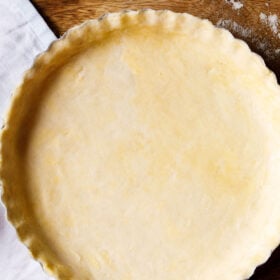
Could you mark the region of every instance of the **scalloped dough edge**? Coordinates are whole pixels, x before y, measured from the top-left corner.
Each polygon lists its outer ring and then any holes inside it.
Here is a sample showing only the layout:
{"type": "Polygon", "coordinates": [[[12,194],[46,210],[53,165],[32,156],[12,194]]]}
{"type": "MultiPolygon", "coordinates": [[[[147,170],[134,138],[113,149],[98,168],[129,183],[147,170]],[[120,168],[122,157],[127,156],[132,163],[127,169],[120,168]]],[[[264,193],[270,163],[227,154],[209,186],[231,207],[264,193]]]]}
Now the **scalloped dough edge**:
{"type": "MultiPolygon", "coordinates": [[[[7,140],[6,135],[13,120],[11,117],[19,101],[19,97],[24,94],[22,88],[25,83],[33,79],[42,66],[48,65],[52,58],[56,56],[70,48],[73,41],[78,40],[87,34],[98,37],[103,34],[129,26],[135,25],[150,26],[154,26],[159,25],[168,30],[174,30],[183,29],[187,26],[199,31],[205,37],[214,32],[220,36],[221,42],[227,42],[227,44],[232,46],[235,52],[240,52],[250,54],[250,61],[260,65],[264,72],[264,79],[271,83],[274,87],[278,86],[275,74],[266,68],[263,59],[258,55],[250,51],[248,45],[243,41],[234,38],[230,32],[224,29],[217,28],[208,20],[204,19],[200,19],[187,13],[177,13],[167,10],[161,10],[143,9],[138,11],[126,10],[121,12],[105,14],[98,19],[89,20],[68,30],[62,37],[52,42],[47,50],[38,55],[35,59],[32,67],[26,71],[21,82],[13,94],[10,108],[4,121],[1,134],[0,155],[0,174],[2,189],[2,199],[7,210],[7,217],[10,223],[15,227],[18,237],[22,241],[32,254],[33,258],[39,261],[45,271],[50,275],[60,280],[72,279],[71,273],[67,267],[54,263],[51,256],[42,252],[39,239],[29,230],[29,226],[21,216],[13,200],[7,193],[12,183],[4,177],[7,169],[3,152],[3,143],[7,140]]],[[[235,273],[236,280],[243,280],[249,278],[253,273],[256,267],[266,261],[270,256],[272,252],[280,243],[280,218],[277,226],[277,230],[268,236],[266,244],[262,244],[262,252],[243,262],[242,267],[235,273]]]]}

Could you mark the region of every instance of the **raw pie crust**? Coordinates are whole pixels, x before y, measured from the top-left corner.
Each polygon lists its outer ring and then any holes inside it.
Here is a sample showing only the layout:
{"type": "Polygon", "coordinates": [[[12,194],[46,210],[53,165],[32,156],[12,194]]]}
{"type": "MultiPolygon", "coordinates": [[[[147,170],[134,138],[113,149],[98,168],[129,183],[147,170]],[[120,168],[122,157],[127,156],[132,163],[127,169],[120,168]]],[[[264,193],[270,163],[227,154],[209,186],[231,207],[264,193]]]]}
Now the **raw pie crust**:
{"type": "Polygon", "coordinates": [[[51,45],[49,49],[38,57],[14,95],[2,135],[2,154],[1,175],[4,191],[3,199],[7,207],[9,219],[17,230],[19,236],[48,272],[59,279],[158,280],[240,280],[249,277],[257,266],[266,260],[280,240],[280,91],[274,75],[266,68],[262,59],[251,52],[245,43],[236,39],[227,31],[215,28],[209,21],[199,19],[187,14],[178,14],[168,11],[147,10],[112,14],[71,29],[65,36],[51,45]]]}

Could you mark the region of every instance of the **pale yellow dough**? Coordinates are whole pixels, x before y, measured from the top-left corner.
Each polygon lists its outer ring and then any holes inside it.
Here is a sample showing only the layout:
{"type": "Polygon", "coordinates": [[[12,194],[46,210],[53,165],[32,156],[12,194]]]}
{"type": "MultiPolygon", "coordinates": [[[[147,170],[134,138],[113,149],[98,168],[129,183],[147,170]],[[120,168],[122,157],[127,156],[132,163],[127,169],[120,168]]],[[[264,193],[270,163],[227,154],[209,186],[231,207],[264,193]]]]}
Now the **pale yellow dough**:
{"type": "Polygon", "coordinates": [[[258,56],[252,53],[244,43],[235,39],[226,31],[217,29],[209,23],[185,14],[149,11],[107,15],[103,20],[89,22],[71,31],[39,57],[17,91],[2,136],[2,158],[1,175],[4,187],[4,200],[7,206],[9,218],[17,229],[19,235],[48,271],[59,279],[100,280],[241,280],[251,275],[256,266],[265,261],[280,239],[280,90],[273,75],[258,56]]]}

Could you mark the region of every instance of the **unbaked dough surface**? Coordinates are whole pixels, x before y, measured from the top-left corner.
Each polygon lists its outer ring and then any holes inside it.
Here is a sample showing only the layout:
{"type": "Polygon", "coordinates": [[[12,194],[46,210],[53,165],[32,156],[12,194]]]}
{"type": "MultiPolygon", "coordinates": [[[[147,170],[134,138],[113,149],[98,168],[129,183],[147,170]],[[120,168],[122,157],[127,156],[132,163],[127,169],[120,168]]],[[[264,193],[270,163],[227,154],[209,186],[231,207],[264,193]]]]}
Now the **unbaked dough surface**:
{"type": "Polygon", "coordinates": [[[214,27],[197,28],[194,24],[178,32],[152,27],[133,27],[112,32],[102,39],[91,44],[61,63],[34,87],[38,97],[29,103],[28,112],[21,122],[20,133],[14,132],[20,156],[17,157],[18,172],[24,177],[25,204],[31,205],[31,221],[36,220],[39,230],[35,233],[61,265],[67,267],[69,279],[122,280],[218,280],[240,280],[248,276],[246,267],[262,258],[270,235],[275,232],[275,224],[280,215],[272,214],[279,211],[279,150],[279,88],[262,62],[243,45],[214,27]]]}

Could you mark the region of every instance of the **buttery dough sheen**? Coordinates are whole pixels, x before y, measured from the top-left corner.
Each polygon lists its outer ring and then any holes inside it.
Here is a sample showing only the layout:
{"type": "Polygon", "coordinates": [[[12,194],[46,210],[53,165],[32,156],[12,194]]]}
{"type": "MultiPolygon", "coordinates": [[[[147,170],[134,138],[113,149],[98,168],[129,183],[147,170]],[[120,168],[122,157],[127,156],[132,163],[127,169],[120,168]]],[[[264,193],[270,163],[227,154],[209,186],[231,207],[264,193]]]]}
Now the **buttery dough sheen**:
{"type": "Polygon", "coordinates": [[[98,21],[90,21],[72,30],[37,59],[33,67],[26,75],[14,98],[2,135],[2,158],[1,175],[9,218],[16,228],[20,237],[49,272],[59,279],[94,280],[239,280],[249,277],[257,265],[263,263],[280,241],[280,91],[274,75],[266,68],[262,60],[250,51],[246,44],[233,38],[229,32],[215,28],[210,23],[185,14],[149,10],[109,15],[98,21]]]}

